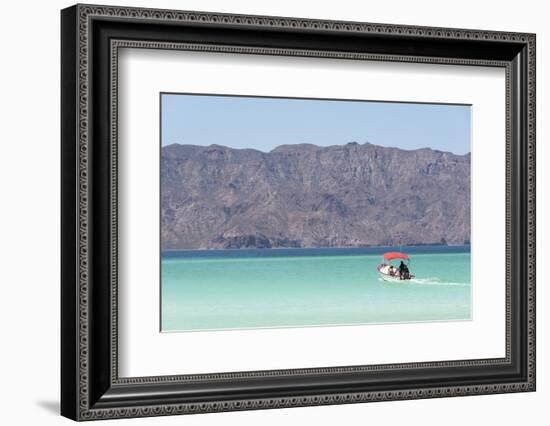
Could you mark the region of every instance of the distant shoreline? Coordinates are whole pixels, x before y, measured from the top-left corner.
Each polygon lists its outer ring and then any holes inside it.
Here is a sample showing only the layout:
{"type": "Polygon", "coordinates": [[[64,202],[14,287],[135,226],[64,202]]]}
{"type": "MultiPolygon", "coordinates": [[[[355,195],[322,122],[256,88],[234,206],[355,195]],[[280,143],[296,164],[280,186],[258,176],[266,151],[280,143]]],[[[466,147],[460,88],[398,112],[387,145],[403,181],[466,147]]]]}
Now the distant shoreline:
{"type": "Polygon", "coordinates": [[[263,252],[276,251],[321,250],[361,250],[396,249],[402,251],[406,251],[406,249],[414,249],[434,247],[454,249],[452,248],[470,248],[472,244],[416,244],[412,245],[390,246],[356,246],[352,247],[348,246],[336,247],[282,247],[260,248],[251,247],[247,248],[207,248],[185,249],[161,249],[160,253],[181,252],[215,252],[230,251],[234,252],[245,251],[252,251],[263,252]]]}

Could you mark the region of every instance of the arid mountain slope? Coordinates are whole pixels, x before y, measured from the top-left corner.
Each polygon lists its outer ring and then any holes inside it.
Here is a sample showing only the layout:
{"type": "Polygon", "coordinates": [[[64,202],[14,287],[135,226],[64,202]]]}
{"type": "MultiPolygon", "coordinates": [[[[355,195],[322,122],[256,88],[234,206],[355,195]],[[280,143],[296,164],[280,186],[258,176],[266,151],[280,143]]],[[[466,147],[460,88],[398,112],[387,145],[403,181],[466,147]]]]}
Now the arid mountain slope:
{"type": "Polygon", "coordinates": [[[170,145],[161,149],[161,215],[162,249],[184,249],[274,247],[341,247],[443,243],[462,244],[470,240],[470,155],[459,155],[426,149],[408,151],[369,144],[351,144],[323,147],[308,144],[282,145],[268,153],[247,149],[235,149],[219,146],[170,145]]]}

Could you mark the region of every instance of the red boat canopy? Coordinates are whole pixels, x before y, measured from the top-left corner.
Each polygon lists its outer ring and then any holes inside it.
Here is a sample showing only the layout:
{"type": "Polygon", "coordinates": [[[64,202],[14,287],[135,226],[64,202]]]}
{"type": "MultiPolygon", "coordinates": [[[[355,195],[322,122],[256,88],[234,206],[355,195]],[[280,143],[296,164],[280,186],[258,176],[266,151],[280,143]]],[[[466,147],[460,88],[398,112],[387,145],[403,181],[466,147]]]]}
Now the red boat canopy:
{"type": "Polygon", "coordinates": [[[400,259],[409,259],[409,256],[404,253],[400,252],[385,252],[383,256],[385,260],[400,259]]]}

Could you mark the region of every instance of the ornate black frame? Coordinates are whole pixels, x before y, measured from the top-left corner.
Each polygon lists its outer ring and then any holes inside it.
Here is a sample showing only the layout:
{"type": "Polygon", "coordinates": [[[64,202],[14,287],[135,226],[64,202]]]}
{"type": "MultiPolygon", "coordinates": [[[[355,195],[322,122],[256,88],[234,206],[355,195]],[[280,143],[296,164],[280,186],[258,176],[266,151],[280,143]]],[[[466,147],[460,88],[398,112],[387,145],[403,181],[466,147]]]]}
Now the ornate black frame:
{"type": "Polygon", "coordinates": [[[77,5],[61,11],[62,47],[62,177],[61,394],[61,414],[75,420],[82,420],[345,403],[526,391],[535,391],[535,35],[531,34],[346,22],[82,5],[77,5]],[[361,60],[382,60],[505,67],[507,78],[506,240],[507,334],[506,358],[423,363],[330,367],[318,369],[262,371],[185,376],[118,378],[117,360],[117,51],[122,47],[219,51],[262,54],[311,56],[361,60]]]}

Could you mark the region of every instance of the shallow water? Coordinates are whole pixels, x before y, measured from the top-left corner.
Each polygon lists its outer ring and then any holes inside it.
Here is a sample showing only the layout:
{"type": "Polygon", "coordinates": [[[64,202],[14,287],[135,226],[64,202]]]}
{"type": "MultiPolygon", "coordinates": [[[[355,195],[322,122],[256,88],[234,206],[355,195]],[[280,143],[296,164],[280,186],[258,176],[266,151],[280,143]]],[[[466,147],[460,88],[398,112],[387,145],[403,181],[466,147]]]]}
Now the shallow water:
{"type": "Polygon", "coordinates": [[[470,254],[468,247],[425,246],[401,248],[412,257],[411,270],[416,276],[413,280],[404,282],[386,282],[379,278],[376,267],[380,262],[382,253],[396,248],[225,250],[163,252],[161,258],[161,325],[162,331],[190,331],[197,330],[289,327],[453,320],[468,320],[471,316],[470,254]]]}

